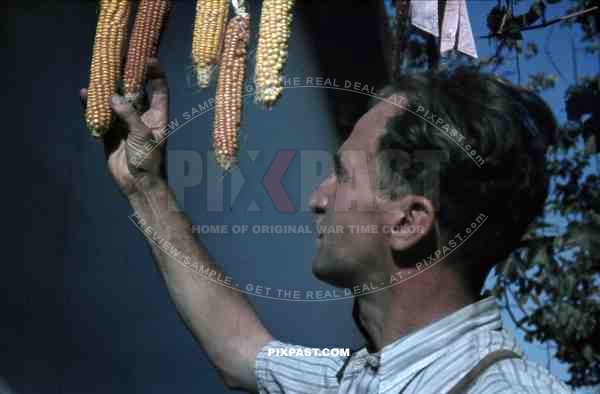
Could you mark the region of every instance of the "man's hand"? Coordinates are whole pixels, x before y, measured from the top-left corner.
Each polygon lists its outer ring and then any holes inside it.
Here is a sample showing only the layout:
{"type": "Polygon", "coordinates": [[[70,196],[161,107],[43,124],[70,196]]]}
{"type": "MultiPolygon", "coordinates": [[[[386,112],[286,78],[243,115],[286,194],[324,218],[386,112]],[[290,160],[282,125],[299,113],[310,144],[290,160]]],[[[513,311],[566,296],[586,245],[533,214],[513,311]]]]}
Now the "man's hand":
{"type": "MultiPolygon", "coordinates": [[[[105,148],[109,170],[123,193],[127,197],[136,192],[140,191],[141,186],[145,180],[165,177],[163,154],[166,145],[165,130],[168,120],[168,87],[166,77],[157,60],[153,58],[149,60],[147,77],[152,89],[149,106],[143,99],[133,105],[129,103],[121,96],[116,95],[112,97],[110,104],[117,116],[112,127],[102,138],[105,148]],[[143,112],[140,116],[136,107],[140,107],[143,112]]],[[[80,94],[84,110],[87,99],[87,89],[81,89],[80,94]]]]}

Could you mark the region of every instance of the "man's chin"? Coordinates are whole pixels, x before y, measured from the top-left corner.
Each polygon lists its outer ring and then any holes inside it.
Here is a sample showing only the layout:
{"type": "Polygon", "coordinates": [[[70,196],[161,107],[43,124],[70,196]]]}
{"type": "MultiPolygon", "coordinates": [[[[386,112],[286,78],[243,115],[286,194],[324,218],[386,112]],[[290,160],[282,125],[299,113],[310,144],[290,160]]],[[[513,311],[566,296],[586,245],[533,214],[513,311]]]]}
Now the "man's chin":
{"type": "Polygon", "coordinates": [[[328,258],[325,256],[321,256],[318,254],[313,258],[312,265],[312,271],[314,276],[321,281],[333,286],[340,288],[344,288],[348,287],[349,283],[348,275],[344,273],[341,269],[344,266],[333,259],[328,258]]]}

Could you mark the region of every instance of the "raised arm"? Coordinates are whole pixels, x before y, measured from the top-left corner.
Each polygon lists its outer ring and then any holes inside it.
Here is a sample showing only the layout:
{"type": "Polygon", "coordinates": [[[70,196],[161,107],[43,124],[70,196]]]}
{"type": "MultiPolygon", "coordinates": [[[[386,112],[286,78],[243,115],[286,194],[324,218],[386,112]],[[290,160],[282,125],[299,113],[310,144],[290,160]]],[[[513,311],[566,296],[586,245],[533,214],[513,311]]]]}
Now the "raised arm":
{"type": "MultiPolygon", "coordinates": [[[[156,262],[179,314],[184,323],[203,348],[229,388],[256,391],[256,378],[254,372],[255,358],[258,352],[272,337],[261,323],[252,307],[242,293],[220,283],[213,281],[191,270],[163,249],[166,242],[179,251],[179,257],[184,256],[216,273],[212,278],[225,275],[200,242],[196,240],[191,231],[191,225],[183,213],[173,207],[176,198],[161,174],[165,137],[165,129],[168,119],[168,91],[166,79],[155,59],[149,63],[149,78],[152,88],[152,96],[149,108],[141,117],[131,105],[115,96],[111,104],[123,127],[112,130],[104,137],[109,170],[134,210],[133,218],[140,229],[149,231],[160,238],[160,244],[145,236],[152,250],[156,262]],[[154,141],[164,141],[158,149],[150,149],[154,141]],[[141,161],[138,151],[151,152],[141,161]]],[[[81,95],[85,102],[86,91],[82,90],[81,95]]]]}

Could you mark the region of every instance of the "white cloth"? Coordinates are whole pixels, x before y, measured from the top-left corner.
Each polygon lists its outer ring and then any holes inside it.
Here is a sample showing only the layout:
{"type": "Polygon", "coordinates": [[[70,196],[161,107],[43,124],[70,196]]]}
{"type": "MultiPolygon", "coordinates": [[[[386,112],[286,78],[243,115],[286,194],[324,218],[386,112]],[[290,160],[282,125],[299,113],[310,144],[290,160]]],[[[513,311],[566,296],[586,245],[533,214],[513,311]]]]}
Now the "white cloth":
{"type": "MultiPolygon", "coordinates": [[[[445,7],[442,23],[440,46],[440,52],[443,53],[453,49],[456,44],[457,50],[470,56],[476,58],[478,57],[474,38],[469,18],[466,0],[447,0],[445,7]]],[[[410,2],[410,7],[411,23],[416,27],[436,37],[440,37],[439,27],[438,0],[421,0],[410,2]]]]}
{"type": "Polygon", "coordinates": [[[379,352],[369,354],[365,346],[351,355],[349,360],[344,356],[284,356],[268,355],[268,349],[301,349],[304,354],[311,349],[274,340],[265,345],[257,355],[255,362],[255,371],[259,393],[362,394],[436,394],[445,393],[451,388],[484,357],[491,352],[502,349],[512,350],[524,358],[518,359],[505,359],[497,362],[484,371],[468,390],[468,394],[510,393],[515,394],[572,394],[568,387],[549,373],[545,367],[527,360],[512,334],[502,328],[500,310],[494,297],[488,297],[465,307],[437,321],[382,348],[379,352]],[[339,383],[336,376],[348,360],[339,383]]]}
{"type": "Polygon", "coordinates": [[[438,5],[438,0],[422,0],[420,1],[410,1],[410,7],[411,23],[418,28],[439,38],[438,5]]]}

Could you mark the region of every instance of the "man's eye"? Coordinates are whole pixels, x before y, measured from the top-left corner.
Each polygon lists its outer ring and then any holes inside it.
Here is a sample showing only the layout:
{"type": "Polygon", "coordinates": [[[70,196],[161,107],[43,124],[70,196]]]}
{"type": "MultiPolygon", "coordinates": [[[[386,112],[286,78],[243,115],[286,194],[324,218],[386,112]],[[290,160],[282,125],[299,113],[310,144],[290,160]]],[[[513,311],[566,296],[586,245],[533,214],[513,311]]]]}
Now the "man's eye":
{"type": "Polygon", "coordinates": [[[336,176],[338,184],[339,183],[343,183],[348,181],[348,175],[343,170],[336,173],[338,174],[336,176]]]}

